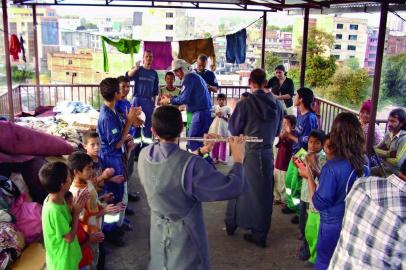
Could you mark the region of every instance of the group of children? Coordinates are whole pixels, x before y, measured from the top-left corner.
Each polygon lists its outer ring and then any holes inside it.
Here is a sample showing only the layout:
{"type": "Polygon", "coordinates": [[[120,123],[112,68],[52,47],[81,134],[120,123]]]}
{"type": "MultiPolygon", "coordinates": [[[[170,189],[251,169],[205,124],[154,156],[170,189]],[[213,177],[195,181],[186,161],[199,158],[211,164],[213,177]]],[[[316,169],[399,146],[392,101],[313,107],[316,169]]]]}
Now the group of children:
{"type": "Polygon", "coordinates": [[[129,82],[124,76],[117,79],[111,78],[103,80],[99,86],[105,103],[101,106],[97,132],[91,131],[83,135],[83,144],[85,151],[74,152],[69,156],[67,164],[61,162],[49,163],[43,166],[40,172],[40,181],[49,194],[44,203],[44,209],[42,215],[47,269],[104,269],[105,255],[106,251],[102,242],[106,240],[117,246],[123,246],[124,242],[122,238],[126,231],[131,229],[125,217],[126,205],[128,201],[127,182],[128,168],[133,166],[128,158],[133,147],[132,133],[134,129],[142,123],[138,117],[141,108],[135,108],[126,103],[126,98],[129,88],[129,82]]]}
{"type": "Polygon", "coordinates": [[[296,153],[293,153],[293,140],[290,140],[286,130],[295,131],[296,117],[292,115],[288,115],[284,117],[283,124],[284,129],[279,136],[279,141],[277,145],[278,151],[275,163],[274,177],[275,181],[274,196],[275,200],[274,203],[284,207],[282,212],[286,214],[292,213],[296,215],[290,220],[295,224],[299,223],[299,227],[300,233],[298,237],[302,242],[299,249],[298,256],[299,260],[308,261],[308,265],[313,265],[316,257],[316,247],[318,231],[318,226],[320,219],[318,212],[313,205],[309,192],[308,184],[306,179],[302,179],[298,171],[305,166],[309,168],[312,176],[316,183],[322,167],[325,163],[327,159],[333,158],[333,151],[329,148],[330,142],[329,135],[326,136],[323,131],[315,129],[308,134],[308,139],[307,146],[299,149],[296,153]],[[293,197],[292,191],[296,194],[298,198],[293,198],[295,204],[290,204],[290,208],[285,197],[293,197]],[[291,192],[286,192],[286,184],[290,187],[291,192]]]}

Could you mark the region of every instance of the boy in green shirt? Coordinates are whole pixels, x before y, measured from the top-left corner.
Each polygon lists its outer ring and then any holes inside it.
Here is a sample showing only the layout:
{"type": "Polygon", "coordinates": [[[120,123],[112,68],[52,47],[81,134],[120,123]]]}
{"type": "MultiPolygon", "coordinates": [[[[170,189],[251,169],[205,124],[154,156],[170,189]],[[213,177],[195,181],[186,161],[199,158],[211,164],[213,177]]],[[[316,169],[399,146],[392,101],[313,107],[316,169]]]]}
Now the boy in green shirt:
{"type": "Polygon", "coordinates": [[[82,257],[81,249],[76,236],[79,219],[79,215],[83,208],[88,198],[88,193],[87,189],[81,191],[73,202],[72,213],[68,207],[63,195],[69,190],[71,183],[71,178],[69,174],[67,165],[61,162],[47,163],[42,167],[39,173],[40,181],[46,191],[50,193],[47,197],[44,202],[42,214],[42,220],[43,234],[46,253],[46,262],[47,270],[77,270],[80,261],[82,257]]]}

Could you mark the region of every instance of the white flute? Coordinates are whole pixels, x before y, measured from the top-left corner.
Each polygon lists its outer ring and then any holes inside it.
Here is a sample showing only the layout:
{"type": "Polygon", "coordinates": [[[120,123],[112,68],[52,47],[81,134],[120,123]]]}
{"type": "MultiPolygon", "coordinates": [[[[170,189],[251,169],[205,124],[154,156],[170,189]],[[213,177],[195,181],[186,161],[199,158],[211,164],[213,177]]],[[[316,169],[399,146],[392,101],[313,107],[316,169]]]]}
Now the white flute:
{"type": "MultiPolygon", "coordinates": [[[[228,142],[228,138],[227,137],[217,138],[212,138],[194,137],[179,137],[180,141],[189,141],[214,142],[228,142]]],[[[256,143],[264,142],[262,141],[264,140],[256,137],[246,137],[245,142],[256,143]]]]}

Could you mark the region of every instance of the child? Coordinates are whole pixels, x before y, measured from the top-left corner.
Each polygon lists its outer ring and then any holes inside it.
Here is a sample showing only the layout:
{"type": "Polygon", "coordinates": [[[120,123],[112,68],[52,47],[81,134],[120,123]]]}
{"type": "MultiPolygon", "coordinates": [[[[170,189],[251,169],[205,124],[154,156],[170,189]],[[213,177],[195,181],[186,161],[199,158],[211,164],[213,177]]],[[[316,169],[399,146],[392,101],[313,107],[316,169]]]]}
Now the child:
{"type": "MultiPolygon", "coordinates": [[[[307,149],[308,147],[308,152],[305,158],[304,163],[306,166],[312,173],[315,179],[319,176],[321,168],[325,163],[326,161],[325,153],[323,151],[323,145],[325,138],[324,132],[317,130],[313,130],[309,135],[307,149]]],[[[303,243],[300,249],[299,254],[299,259],[304,261],[308,260],[310,255],[309,250],[309,246],[306,240],[305,235],[305,230],[307,218],[307,212],[311,198],[310,199],[308,184],[306,179],[302,179],[301,182],[302,186],[301,187],[300,201],[299,224],[300,231],[303,238],[303,243]]]]}
{"type": "Polygon", "coordinates": [[[109,181],[120,184],[124,181],[124,176],[120,175],[113,176],[114,174],[114,168],[104,168],[102,160],[99,156],[100,146],[99,135],[94,131],[89,131],[82,136],[83,144],[87,154],[91,157],[93,161],[94,183],[98,189],[104,186],[104,182],[109,181]]]}
{"type": "MultiPolygon", "coordinates": [[[[213,106],[213,110],[215,114],[215,118],[212,123],[209,130],[209,134],[217,134],[223,137],[228,137],[229,134],[228,129],[228,120],[231,114],[231,108],[225,105],[226,99],[226,95],[221,93],[217,95],[217,99],[218,105],[213,106]]],[[[214,163],[220,162],[223,164],[227,164],[227,146],[226,142],[218,142],[214,144],[212,154],[212,158],[214,163]]]]}
{"type": "MultiPolygon", "coordinates": [[[[74,198],[78,192],[84,189],[87,189],[89,193],[89,197],[85,204],[83,211],[80,216],[80,220],[84,230],[89,234],[94,233],[101,233],[101,217],[105,214],[117,214],[123,207],[121,202],[116,205],[110,205],[103,207],[99,201],[97,192],[93,184],[92,178],[93,174],[92,163],[92,158],[84,152],[75,152],[68,157],[68,166],[73,177],[73,181],[70,190],[74,194],[74,198]]],[[[91,265],[91,269],[96,269],[97,264],[99,257],[99,243],[102,241],[91,244],[94,259],[91,265]]]]}
{"type": "MultiPolygon", "coordinates": [[[[126,173],[125,168],[126,164],[123,161],[125,150],[125,144],[127,141],[129,129],[135,122],[138,116],[141,112],[140,108],[136,109],[132,106],[128,112],[124,127],[119,115],[115,110],[115,103],[122,98],[119,91],[119,81],[115,78],[105,78],[100,84],[100,91],[105,103],[101,106],[100,111],[97,128],[97,132],[100,137],[101,146],[100,155],[105,166],[113,168],[115,175],[123,175],[126,173]]],[[[103,224],[103,231],[105,232],[106,240],[112,241],[116,244],[123,245],[119,228],[124,222],[124,215],[125,211],[121,211],[119,216],[111,215],[106,215],[103,224]]],[[[126,202],[129,200],[125,196],[125,183],[106,182],[103,188],[104,193],[114,193],[114,198],[113,203],[116,204],[120,202],[126,202]]]]}
{"type": "Polygon", "coordinates": [[[76,236],[79,220],[79,216],[88,197],[88,193],[87,189],[81,190],[73,203],[71,212],[66,203],[64,196],[69,189],[71,183],[71,179],[69,174],[67,165],[61,162],[46,163],[40,170],[39,175],[41,183],[45,190],[50,193],[45,199],[42,212],[42,221],[44,242],[46,253],[46,266],[48,270],[77,270],[80,261],[82,257],[81,250],[76,236]]]}
{"type": "Polygon", "coordinates": [[[161,87],[160,90],[160,94],[158,98],[158,105],[160,105],[160,101],[162,96],[166,95],[171,97],[180,95],[181,90],[180,89],[180,88],[174,86],[173,84],[175,80],[175,75],[172,71],[168,71],[167,73],[166,71],[165,78],[166,86],[161,87]]]}
{"type": "MultiPolygon", "coordinates": [[[[151,211],[150,246],[150,260],[149,269],[174,269],[178,270],[199,269],[209,269],[209,261],[207,239],[203,217],[202,206],[202,201],[215,201],[231,199],[241,194],[244,188],[242,165],[244,153],[244,141],[239,138],[231,138],[230,142],[234,163],[233,167],[227,177],[219,172],[203,159],[179,148],[177,141],[183,127],[180,110],[172,106],[161,106],[154,111],[152,122],[152,131],[155,137],[159,139],[159,143],[152,144],[142,150],[139,157],[138,168],[139,176],[145,190],[151,211]]],[[[201,156],[210,152],[210,146],[203,146],[195,151],[201,156]]]]}
{"type": "MultiPolygon", "coordinates": [[[[306,225],[305,232],[305,236],[309,249],[309,257],[308,262],[305,263],[306,265],[313,266],[315,262],[317,253],[316,249],[318,234],[318,230],[320,222],[320,214],[314,206],[311,200],[310,200],[306,225]]],[[[324,154],[325,152],[328,161],[334,158],[334,150],[331,145],[330,136],[331,135],[327,134],[323,146],[324,154]]],[[[307,163],[310,170],[309,176],[317,182],[317,178],[319,177],[322,165],[318,164],[312,163],[308,161],[307,163]],[[315,166],[310,164],[315,164],[315,166]]],[[[307,182],[306,178],[302,180],[307,182]]]]}
{"type": "MultiPolygon", "coordinates": [[[[102,235],[97,233],[93,233],[90,235],[84,230],[82,225],[79,221],[78,227],[77,234],[78,241],[80,245],[82,253],[82,259],[79,264],[79,268],[80,270],[85,269],[90,269],[90,267],[94,258],[93,253],[93,252],[90,245],[95,242],[99,241],[99,239],[104,237],[102,235]]],[[[73,200],[73,194],[69,191],[65,193],[65,200],[67,204],[70,209],[72,208],[73,200]]]]}
{"type": "MultiPolygon", "coordinates": [[[[301,148],[306,149],[308,137],[311,131],[318,128],[318,121],[317,116],[312,109],[312,104],[314,99],[314,95],[312,90],[308,88],[301,88],[297,91],[297,95],[295,96],[294,105],[298,108],[299,114],[298,112],[297,123],[295,129],[293,133],[289,130],[289,138],[294,141],[293,148],[293,153],[296,154],[301,148]]],[[[285,182],[287,193],[287,207],[283,208],[283,213],[292,213],[296,212],[299,205],[299,198],[292,195],[293,194],[300,194],[301,182],[297,183],[296,180],[301,181],[298,179],[293,179],[286,177],[285,182]],[[296,190],[297,187],[300,190],[296,190]]],[[[298,218],[294,218],[294,223],[297,224],[298,222],[298,218]]]]}
{"type": "Polygon", "coordinates": [[[274,192],[275,204],[285,204],[285,198],[286,194],[285,187],[285,180],[286,172],[288,168],[289,162],[292,156],[292,150],[293,140],[289,139],[289,135],[287,132],[287,130],[293,131],[295,129],[296,121],[296,117],[292,115],[286,115],[283,120],[283,129],[279,137],[279,141],[276,146],[278,149],[277,156],[275,161],[274,178],[275,179],[274,192]]]}

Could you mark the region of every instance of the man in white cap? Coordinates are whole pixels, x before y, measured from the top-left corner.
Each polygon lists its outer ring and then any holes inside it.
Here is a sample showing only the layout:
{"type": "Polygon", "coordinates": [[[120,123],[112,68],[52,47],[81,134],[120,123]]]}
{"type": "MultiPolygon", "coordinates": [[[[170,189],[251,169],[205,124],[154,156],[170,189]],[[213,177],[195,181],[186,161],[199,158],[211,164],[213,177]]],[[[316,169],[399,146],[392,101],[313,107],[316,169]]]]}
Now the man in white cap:
{"type": "MultiPolygon", "coordinates": [[[[181,92],[179,96],[171,97],[163,97],[161,100],[161,104],[167,104],[180,105],[184,104],[188,106],[188,111],[193,113],[191,124],[188,133],[188,137],[203,137],[204,134],[208,132],[212,120],[210,111],[212,107],[211,97],[206,83],[203,78],[194,72],[191,72],[191,66],[184,60],[178,59],[173,61],[172,67],[175,74],[180,80],[183,80],[181,92]]],[[[194,151],[203,145],[201,142],[190,142],[189,147],[191,151],[194,151]]]]}

